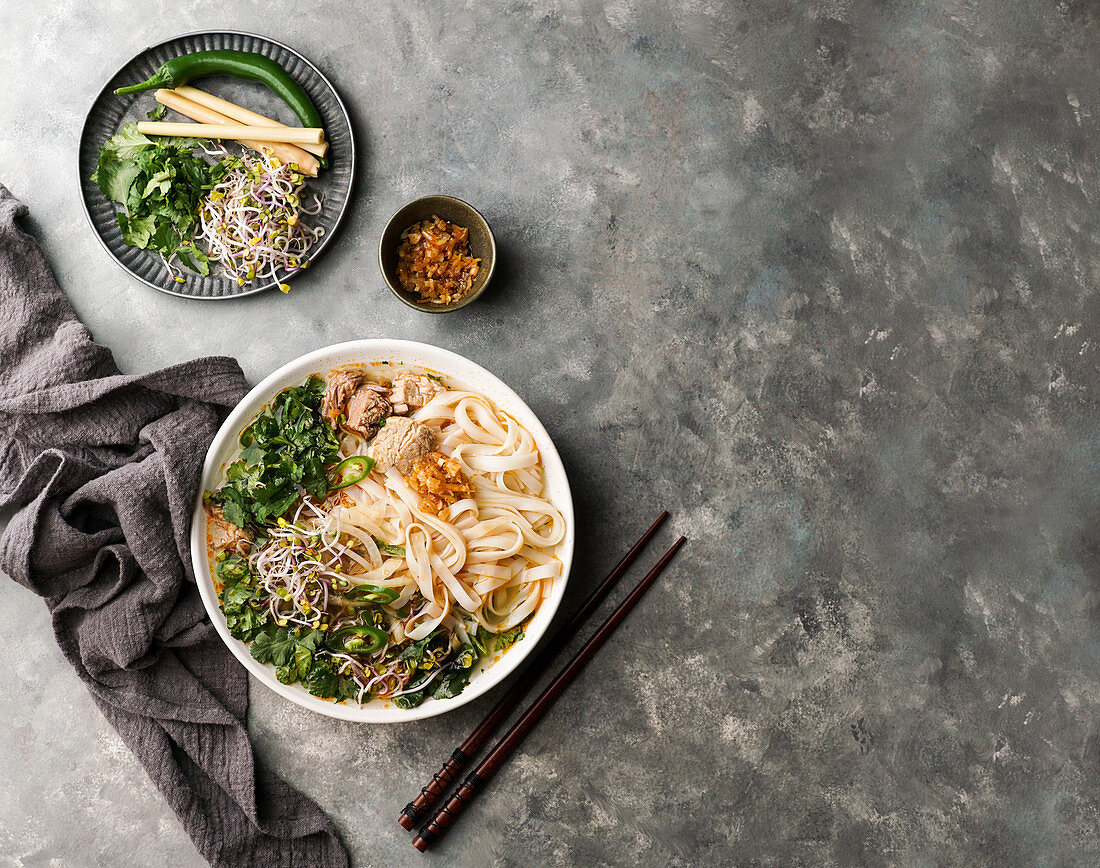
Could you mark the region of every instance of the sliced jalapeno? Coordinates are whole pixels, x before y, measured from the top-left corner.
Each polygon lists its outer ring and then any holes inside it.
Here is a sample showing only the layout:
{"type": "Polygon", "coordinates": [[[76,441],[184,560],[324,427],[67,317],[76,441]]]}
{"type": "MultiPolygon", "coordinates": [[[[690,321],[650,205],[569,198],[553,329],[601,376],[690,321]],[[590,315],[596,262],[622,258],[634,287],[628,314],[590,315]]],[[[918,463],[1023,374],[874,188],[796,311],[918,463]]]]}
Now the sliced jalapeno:
{"type": "Polygon", "coordinates": [[[367,584],[363,584],[354,587],[342,594],[348,600],[375,603],[381,605],[387,605],[393,602],[400,594],[398,590],[390,588],[382,588],[367,584]]]}
{"type": "Polygon", "coordinates": [[[389,637],[385,631],[375,627],[364,625],[357,625],[343,628],[333,633],[329,640],[329,646],[348,653],[365,654],[375,653],[385,647],[389,637]]]}
{"type": "Polygon", "coordinates": [[[330,490],[338,490],[360,482],[368,477],[374,466],[374,460],[368,456],[356,455],[347,458],[337,464],[329,478],[329,484],[330,490]]]}

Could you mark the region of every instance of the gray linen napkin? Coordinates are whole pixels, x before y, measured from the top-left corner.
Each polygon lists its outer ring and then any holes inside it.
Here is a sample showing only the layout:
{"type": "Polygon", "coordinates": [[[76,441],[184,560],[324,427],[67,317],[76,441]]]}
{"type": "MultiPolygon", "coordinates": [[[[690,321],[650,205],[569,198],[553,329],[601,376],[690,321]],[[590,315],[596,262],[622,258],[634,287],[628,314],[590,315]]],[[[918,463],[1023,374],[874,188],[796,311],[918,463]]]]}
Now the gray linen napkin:
{"type": "Polygon", "coordinates": [[[201,854],[214,865],[346,866],[349,860],[333,826],[317,805],[256,763],[244,724],[248,698],[246,672],[230,655],[206,618],[190,567],[188,531],[203,455],[226,411],[246,393],[246,382],[237,362],[229,358],[205,358],[139,376],[121,376],[108,349],[95,344],[58,288],[37,243],[15,225],[26,209],[0,184],[0,507],[15,512],[0,542],[0,569],[46,599],[59,645],[112,725],[116,728],[179,817],[201,854]]]}

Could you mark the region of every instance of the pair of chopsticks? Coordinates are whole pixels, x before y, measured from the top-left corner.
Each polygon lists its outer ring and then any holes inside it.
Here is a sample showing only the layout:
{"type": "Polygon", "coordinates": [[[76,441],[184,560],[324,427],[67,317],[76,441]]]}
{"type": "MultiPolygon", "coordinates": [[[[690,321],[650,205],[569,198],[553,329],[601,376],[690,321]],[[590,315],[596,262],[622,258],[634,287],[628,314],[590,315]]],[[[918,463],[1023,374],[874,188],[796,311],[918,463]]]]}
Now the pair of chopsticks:
{"type": "MultiPolygon", "coordinates": [[[[681,536],[604,622],[474,770],[470,772],[452,796],[420,829],[412,844],[422,852],[438,839],[502,764],[622,621],[687,540],[681,536]]],[[[631,565],[668,517],[666,510],[656,520],[567,623],[554,634],[540,654],[471,734],[452,755],[413,801],[405,807],[397,822],[409,831],[425,818],[432,807],[507,715],[516,707],[563,644],[576,633],[631,565]]]]}
{"type": "Polygon", "coordinates": [[[316,177],[320,167],[319,157],[323,157],[329,149],[322,129],[316,128],[289,127],[250,110],[191,86],[181,86],[174,89],[159,89],[154,93],[157,102],[199,123],[139,122],[138,131],[147,135],[190,136],[198,138],[221,138],[235,140],[257,152],[267,150],[286,164],[295,163],[304,174],[316,177]]]}

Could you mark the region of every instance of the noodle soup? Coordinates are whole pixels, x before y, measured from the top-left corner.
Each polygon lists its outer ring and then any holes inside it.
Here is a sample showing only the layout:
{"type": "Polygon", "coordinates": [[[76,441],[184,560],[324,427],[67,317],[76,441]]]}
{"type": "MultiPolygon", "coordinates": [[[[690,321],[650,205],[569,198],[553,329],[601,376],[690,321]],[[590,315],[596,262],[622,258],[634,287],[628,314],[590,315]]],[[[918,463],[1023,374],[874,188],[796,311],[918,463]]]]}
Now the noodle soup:
{"type": "Polygon", "coordinates": [[[462,388],[426,369],[388,374],[389,366],[370,365],[327,370],[283,391],[240,433],[240,453],[224,468],[224,483],[204,494],[207,554],[229,632],[261,663],[272,663],[282,684],[299,683],[314,696],[339,702],[388,704],[405,709],[461,694],[473,674],[525,638],[525,628],[563,573],[558,551],[567,533],[565,518],[546,495],[543,463],[533,434],[485,395],[462,388]]]}

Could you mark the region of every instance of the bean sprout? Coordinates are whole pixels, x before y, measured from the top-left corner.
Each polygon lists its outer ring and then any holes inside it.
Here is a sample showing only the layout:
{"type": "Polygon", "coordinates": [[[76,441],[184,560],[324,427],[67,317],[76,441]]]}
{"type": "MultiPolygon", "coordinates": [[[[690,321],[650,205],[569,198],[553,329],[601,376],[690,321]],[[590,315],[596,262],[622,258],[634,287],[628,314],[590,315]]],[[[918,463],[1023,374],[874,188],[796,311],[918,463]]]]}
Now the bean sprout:
{"type": "MultiPolygon", "coordinates": [[[[321,209],[321,196],[312,193],[312,201],[308,207],[303,204],[304,174],[293,164],[285,164],[268,151],[257,154],[246,153],[240,156],[239,161],[203,200],[200,211],[198,237],[203,243],[209,256],[221,265],[226,275],[242,285],[259,277],[277,280],[280,271],[290,275],[307,268],[309,263],[304,257],[312,246],[325,232],[323,227],[310,228],[301,217],[317,215],[321,209]]],[[[210,155],[228,155],[227,151],[222,147],[214,151],[206,151],[210,155]]],[[[290,289],[284,282],[279,285],[284,292],[290,289]]]]}
{"type": "MultiPolygon", "coordinates": [[[[320,629],[331,634],[346,624],[358,623],[358,619],[346,616],[338,618],[330,608],[331,597],[338,597],[350,583],[343,573],[342,559],[350,545],[342,540],[334,515],[323,511],[309,499],[303,498],[290,521],[282,520],[267,530],[268,542],[261,547],[255,547],[248,558],[265,598],[267,610],[277,625],[320,629]]],[[[397,696],[412,692],[407,686],[418,676],[403,661],[386,654],[388,645],[374,654],[370,662],[339,652],[319,651],[317,655],[332,657],[337,663],[339,673],[350,676],[359,688],[358,701],[373,691],[382,696],[397,696]]],[[[428,652],[425,656],[428,666],[441,666],[441,652],[428,652]]],[[[426,686],[440,673],[438,669],[415,689],[426,686]]]]}

